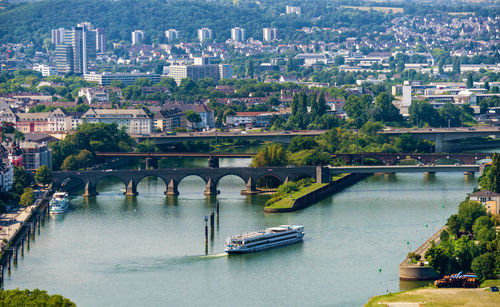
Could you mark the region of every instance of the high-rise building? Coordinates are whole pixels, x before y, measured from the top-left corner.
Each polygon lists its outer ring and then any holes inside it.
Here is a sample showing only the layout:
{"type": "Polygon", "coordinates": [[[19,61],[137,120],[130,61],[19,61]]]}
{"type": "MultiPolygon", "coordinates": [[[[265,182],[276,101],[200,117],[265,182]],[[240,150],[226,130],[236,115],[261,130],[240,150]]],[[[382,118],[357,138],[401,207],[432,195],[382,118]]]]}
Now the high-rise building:
{"type": "Polygon", "coordinates": [[[301,7],[297,6],[291,6],[287,5],[286,8],[286,14],[294,14],[301,15],[301,7]]]}
{"type": "Polygon", "coordinates": [[[55,58],[56,66],[58,73],[63,74],[68,74],[73,73],[73,49],[71,45],[61,44],[63,45],[57,45],[55,51],[55,58]]]}
{"type": "Polygon", "coordinates": [[[132,45],[137,45],[142,44],[145,38],[145,32],[141,30],[136,30],[131,33],[131,41],[132,45]]]}
{"type": "Polygon", "coordinates": [[[202,42],[208,41],[213,39],[213,30],[209,28],[201,28],[203,29],[198,29],[197,33],[199,41],[202,42]]]}
{"type": "Polygon", "coordinates": [[[60,28],[58,29],[53,29],[51,32],[51,40],[52,44],[57,45],[59,45],[64,44],[65,36],[65,30],[64,28],[60,28]]]}
{"type": "Polygon", "coordinates": [[[266,42],[271,42],[278,39],[278,29],[273,27],[271,28],[263,28],[263,40],[266,42]]]}
{"type": "Polygon", "coordinates": [[[105,32],[103,28],[98,28],[95,30],[96,34],[96,52],[101,53],[106,53],[107,49],[106,47],[107,39],[105,32]]]}
{"type": "Polygon", "coordinates": [[[91,23],[85,22],[74,28],[65,31],[64,39],[64,43],[56,46],[56,66],[59,73],[63,73],[86,74],[90,63],[96,58],[96,31],[92,29],[91,23]]]}
{"type": "Polygon", "coordinates": [[[179,31],[178,31],[174,29],[170,29],[165,31],[165,37],[168,43],[171,43],[175,41],[179,38],[180,34],[179,31]]]}
{"type": "Polygon", "coordinates": [[[234,41],[238,42],[242,42],[246,41],[246,33],[245,29],[238,27],[236,27],[231,29],[231,39],[234,41]]]}

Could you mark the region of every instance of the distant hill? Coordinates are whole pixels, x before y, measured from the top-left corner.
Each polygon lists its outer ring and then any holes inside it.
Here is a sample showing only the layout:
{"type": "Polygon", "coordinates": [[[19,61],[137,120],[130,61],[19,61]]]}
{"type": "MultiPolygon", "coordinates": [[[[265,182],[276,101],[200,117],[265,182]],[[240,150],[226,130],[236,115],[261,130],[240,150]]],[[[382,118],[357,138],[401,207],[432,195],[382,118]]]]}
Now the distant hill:
{"type": "Polygon", "coordinates": [[[144,30],[148,41],[161,43],[164,39],[164,31],[170,28],[180,29],[183,39],[188,41],[195,40],[197,28],[208,27],[213,28],[216,41],[224,41],[230,37],[230,29],[237,26],[246,28],[247,36],[262,40],[262,28],[272,26],[279,27],[279,38],[300,39],[296,30],[306,26],[314,26],[371,25],[380,25],[385,18],[382,14],[362,12],[342,12],[335,6],[328,6],[326,1],[311,0],[303,10],[303,15],[282,15],[285,10],[285,1],[241,1],[237,7],[231,1],[175,0],[119,0],[115,1],[97,0],[51,0],[23,4],[12,5],[0,11],[0,42],[34,42],[41,45],[44,39],[50,37],[50,30],[59,27],[70,28],[82,21],[88,21],[96,26],[105,28],[109,39],[130,41],[130,32],[137,29],[144,30]],[[313,24],[312,17],[323,16],[313,24]]]}

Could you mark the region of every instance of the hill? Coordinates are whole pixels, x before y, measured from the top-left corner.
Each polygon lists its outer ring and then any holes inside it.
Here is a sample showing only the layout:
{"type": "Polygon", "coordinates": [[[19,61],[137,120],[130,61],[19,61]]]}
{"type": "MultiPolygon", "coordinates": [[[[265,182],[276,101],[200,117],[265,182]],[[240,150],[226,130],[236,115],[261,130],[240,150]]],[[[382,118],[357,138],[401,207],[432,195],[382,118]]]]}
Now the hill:
{"type": "Polygon", "coordinates": [[[296,29],[313,26],[326,27],[349,25],[357,25],[371,27],[378,26],[388,18],[381,13],[371,12],[348,12],[333,6],[327,7],[326,2],[317,0],[308,3],[301,16],[281,14],[285,11],[285,3],[280,1],[262,1],[262,5],[255,2],[245,2],[236,6],[230,1],[172,0],[122,0],[114,1],[92,0],[51,0],[38,2],[11,5],[0,12],[0,42],[34,42],[41,45],[44,39],[50,37],[50,30],[59,27],[70,28],[82,21],[89,21],[96,26],[105,28],[109,39],[130,41],[130,32],[136,29],[145,30],[148,42],[160,43],[164,41],[164,31],[170,28],[180,29],[183,40],[190,41],[195,40],[197,28],[208,27],[213,28],[216,41],[224,41],[230,37],[230,29],[237,26],[246,28],[247,36],[262,40],[262,28],[272,26],[279,27],[279,38],[301,40],[301,34],[296,29]],[[314,16],[323,16],[319,20],[312,22],[314,16]]]}

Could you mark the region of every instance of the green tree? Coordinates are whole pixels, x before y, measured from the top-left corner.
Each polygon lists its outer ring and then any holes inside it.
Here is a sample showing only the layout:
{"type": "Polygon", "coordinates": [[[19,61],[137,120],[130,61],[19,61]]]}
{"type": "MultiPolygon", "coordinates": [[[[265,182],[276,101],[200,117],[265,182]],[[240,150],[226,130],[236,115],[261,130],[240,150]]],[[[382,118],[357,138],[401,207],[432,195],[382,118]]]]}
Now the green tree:
{"type": "Polygon", "coordinates": [[[345,60],[343,56],[341,55],[337,55],[334,59],[334,61],[335,65],[339,66],[344,64],[345,62],[345,60]]]}
{"type": "Polygon", "coordinates": [[[112,87],[124,88],[125,87],[123,82],[120,80],[112,80],[110,84],[111,88],[112,87]]]}
{"type": "Polygon", "coordinates": [[[413,134],[409,133],[405,133],[396,138],[395,143],[396,147],[400,148],[401,152],[431,152],[434,144],[430,141],[417,139],[413,134]]]}
{"type": "Polygon", "coordinates": [[[31,180],[25,170],[17,166],[14,166],[14,176],[12,193],[14,197],[14,198],[19,199],[19,198],[24,191],[26,187],[30,186],[31,182],[31,180]]]}
{"type": "Polygon", "coordinates": [[[202,121],[201,117],[198,113],[191,110],[188,110],[185,112],[187,120],[192,123],[194,129],[195,125],[202,121]]]}
{"type": "Polygon", "coordinates": [[[472,232],[472,227],[477,218],[481,217],[486,215],[486,209],[478,202],[469,200],[465,200],[459,204],[457,216],[460,223],[461,227],[464,231],[472,232]]]}
{"type": "Polygon", "coordinates": [[[425,254],[425,258],[429,263],[429,265],[441,275],[450,273],[454,265],[455,260],[453,258],[444,247],[440,245],[435,245],[433,241],[430,247],[425,254]]]}
{"type": "Polygon", "coordinates": [[[460,59],[459,57],[454,57],[453,60],[453,65],[452,70],[453,68],[453,74],[458,75],[460,75],[461,74],[460,59]]]}
{"type": "Polygon", "coordinates": [[[81,168],[88,167],[94,162],[94,158],[93,154],[89,150],[83,149],[75,156],[75,158],[80,169],[81,168]]]}
{"type": "Polygon", "coordinates": [[[47,165],[42,165],[36,170],[35,177],[35,181],[39,184],[45,185],[49,184],[52,180],[52,175],[51,171],[47,165]]]}
{"type": "Polygon", "coordinates": [[[33,189],[31,188],[25,188],[23,193],[20,198],[19,204],[24,207],[26,207],[30,205],[34,202],[34,196],[33,189]]]}
{"type": "Polygon", "coordinates": [[[360,128],[363,124],[369,120],[368,112],[371,107],[372,103],[371,97],[368,95],[359,96],[355,95],[349,95],[344,106],[344,110],[345,110],[349,118],[354,121],[356,127],[360,128]]]}
{"type": "Polygon", "coordinates": [[[286,166],[288,163],[288,156],[289,154],[282,145],[278,144],[271,144],[258,151],[256,155],[252,159],[251,166],[254,167],[277,166],[286,166]]]}
{"type": "Polygon", "coordinates": [[[250,59],[249,60],[247,63],[246,75],[250,78],[253,79],[254,75],[254,66],[253,61],[254,60],[250,59]]]}
{"type": "Polygon", "coordinates": [[[37,289],[32,290],[24,289],[26,290],[15,289],[13,290],[0,290],[0,300],[3,306],[36,306],[59,307],[76,307],[76,304],[68,299],[56,294],[54,295],[50,295],[45,291],[37,289]]]}
{"type": "Polygon", "coordinates": [[[448,226],[448,230],[453,236],[457,236],[460,231],[460,222],[457,214],[452,214],[448,219],[446,225],[448,226]]]}
{"type": "Polygon", "coordinates": [[[135,150],[137,152],[158,152],[159,150],[159,148],[158,148],[153,140],[147,140],[143,142],[137,144],[135,150]]]}
{"type": "Polygon", "coordinates": [[[437,110],[429,103],[425,101],[413,101],[409,109],[409,119],[410,123],[418,127],[424,125],[428,125],[431,127],[439,127],[442,123],[442,119],[439,114],[437,110]]]}
{"type": "Polygon", "coordinates": [[[331,164],[332,160],[332,159],[331,155],[325,152],[322,152],[318,150],[313,150],[305,159],[305,165],[314,165],[312,166],[321,165],[327,165],[331,164]]]}
{"type": "Polygon", "coordinates": [[[308,150],[316,148],[319,144],[315,141],[314,137],[308,136],[296,136],[291,139],[288,149],[291,152],[295,152],[303,150],[308,150]]]}
{"type": "Polygon", "coordinates": [[[472,73],[469,73],[467,76],[466,87],[469,88],[473,88],[473,80],[472,73]]]}
{"type": "Polygon", "coordinates": [[[385,92],[383,92],[376,96],[375,103],[375,107],[373,111],[373,116],[374,120],[378,121],[387,122],[399,122],[403,119],[400,113],[398,108],[395,107],[392,103],[392,99],[391,95],[385,92]]]}
{"type": "Polygon", "coordinates": [[[481,178],[480,183],[482,187],[493,192],[498,193],[500,192],[500,155],[496,153],[494,153],[492,159],[492,163],[485,173],[483,178],[481,178]]]}
{"type": "Polygon", "coordinates": [[[485,279],[492,278],[494,277],[495,263],[495,258],[493,254],[491,253],[485,253],[473,259],[471,266],[471,269],[478,275],[479,279],[483,280],[485,279]]]}
{"type": "Polygon", "coordinates": [[[482,216],[478,218],[477,218],[472,227],[472,230],[476,239],[476,235],[481,229],[486,228],[484,229],[489,229],[493,228],[494,224],[492,220],[489,216],[482,216]]]}
{"type": "Polygon", "coordinates": [[[65,158],[61,166],[61,169],[67,171],[74,170],[78,170],[80,166],[77,159],[75,155],[70,155],[65,158]]]}

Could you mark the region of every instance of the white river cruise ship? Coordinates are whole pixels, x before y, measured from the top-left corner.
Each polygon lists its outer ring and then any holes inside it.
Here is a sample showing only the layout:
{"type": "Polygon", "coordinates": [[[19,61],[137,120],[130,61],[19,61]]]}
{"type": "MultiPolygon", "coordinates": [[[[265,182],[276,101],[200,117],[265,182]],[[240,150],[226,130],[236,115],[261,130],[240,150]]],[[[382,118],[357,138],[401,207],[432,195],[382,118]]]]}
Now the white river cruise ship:
{"type": "Polygon", "coordinates": [[[303,226],[295,225],[279,225],[281,226],[268,228],[265,230],[247,233],[229,237],[226,242],[225,252],[229,254],[247,253],[259,251],[271,248],[294,243],[302,241],[305,234],[303,226]]]}

